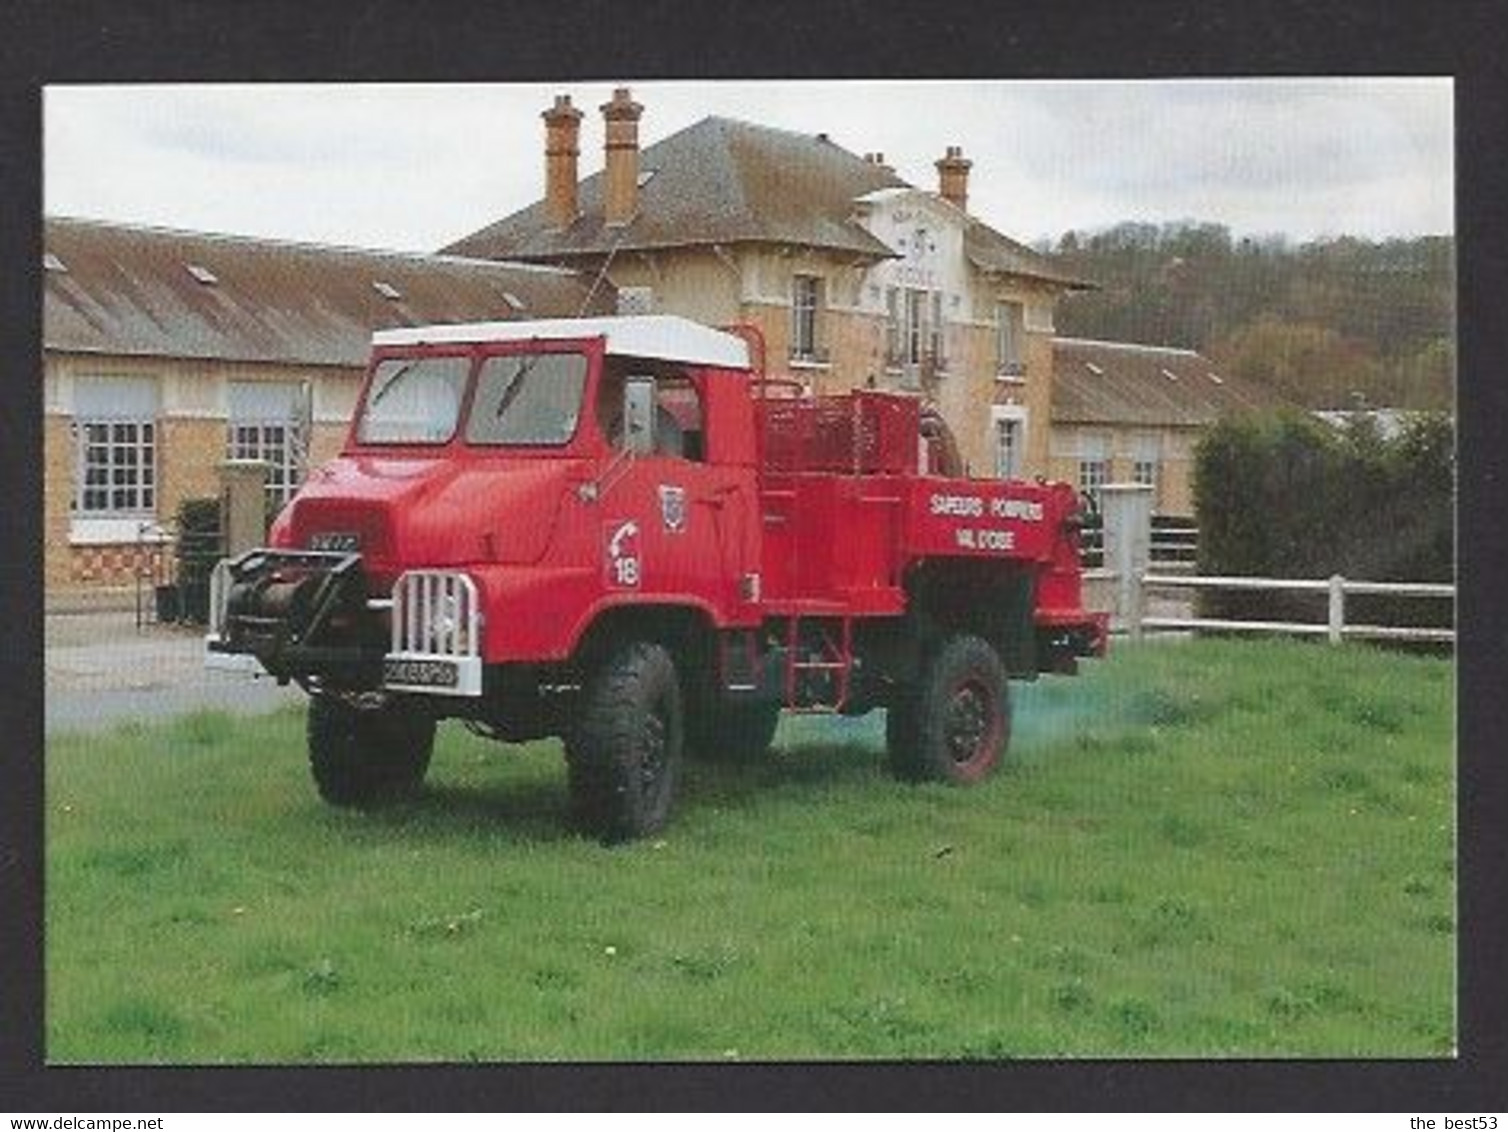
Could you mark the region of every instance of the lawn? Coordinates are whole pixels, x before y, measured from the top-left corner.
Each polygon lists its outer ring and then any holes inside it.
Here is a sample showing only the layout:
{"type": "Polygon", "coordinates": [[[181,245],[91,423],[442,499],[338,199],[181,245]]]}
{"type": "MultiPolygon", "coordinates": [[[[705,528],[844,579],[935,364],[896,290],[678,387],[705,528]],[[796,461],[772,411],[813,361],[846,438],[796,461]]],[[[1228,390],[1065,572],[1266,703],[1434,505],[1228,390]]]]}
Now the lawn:
{"type": "Polygon", "coordinates": [[[1014,686],[1017,728],[1008,766],[976,790],[898,784],[882,772],[882,720],[785,720],[770,759],[746,769],[692,764],[671,825],[660,838],[610,850],[568,831],[559,744],[503,749],[445,724],[424,795],[376,815],[337,811],[319,804],[306,775],[300,710],[250,720],[205,712],[163,727],[127,726],[107,736],[52,736],[47,749],[46,995],[48,1061],[64,1063],[1120,1057],[1441,1057],[1453,1052],[1455,949],[1453,666],[1446,661],[1290,642],[1204,641],[1124,646],[1080,677],[1014,686]]]}

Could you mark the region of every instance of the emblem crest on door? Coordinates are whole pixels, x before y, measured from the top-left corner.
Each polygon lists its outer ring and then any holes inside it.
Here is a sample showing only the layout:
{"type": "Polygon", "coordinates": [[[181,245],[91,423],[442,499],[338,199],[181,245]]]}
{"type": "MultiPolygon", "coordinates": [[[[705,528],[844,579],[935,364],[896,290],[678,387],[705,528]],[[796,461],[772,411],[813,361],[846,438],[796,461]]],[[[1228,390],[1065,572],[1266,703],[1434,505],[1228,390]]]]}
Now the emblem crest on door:
{"type": "Polygon", "coordinates": [[[660,485],[658,489],[663,524],[666,530],[672,533],[680,533],[685,529],[687,520],[686,493],[683,487],[672,485],[660,485]]]}

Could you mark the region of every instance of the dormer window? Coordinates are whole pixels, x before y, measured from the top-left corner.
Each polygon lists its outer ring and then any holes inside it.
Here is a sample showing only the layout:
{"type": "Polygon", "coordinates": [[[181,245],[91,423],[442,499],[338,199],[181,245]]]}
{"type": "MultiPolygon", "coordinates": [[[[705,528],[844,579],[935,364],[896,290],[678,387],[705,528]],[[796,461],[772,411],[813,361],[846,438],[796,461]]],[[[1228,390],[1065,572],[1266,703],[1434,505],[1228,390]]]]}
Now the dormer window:
{"type": "Polygon", "coordinates": [[[193,278],[200,283],[207,286],[217,285],[219,281],[216,275],[208,268],[199,264],[190,263],[185,265],[186,269],[193,278]]]}

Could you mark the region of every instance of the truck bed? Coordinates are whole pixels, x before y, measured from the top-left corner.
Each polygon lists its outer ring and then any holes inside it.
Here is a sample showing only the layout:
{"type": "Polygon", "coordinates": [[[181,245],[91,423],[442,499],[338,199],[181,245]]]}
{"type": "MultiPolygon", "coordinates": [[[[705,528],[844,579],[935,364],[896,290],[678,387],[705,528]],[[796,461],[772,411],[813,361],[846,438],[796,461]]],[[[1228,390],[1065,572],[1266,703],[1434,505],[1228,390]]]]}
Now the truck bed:
{"type": "Polygon", "coordinates": [[[908,568],[926,559],[974,559],[999,561],[1034,571],[1051,570],[1071,502],[1057,486],[1014,481],[976,480],[913,475],[845,475],[827,472],[767,473],[762,484],[764,598],[795,613],[803,606],[831,605],[859,615],[897,613],[904,607],[904,581],[908,568]]]}

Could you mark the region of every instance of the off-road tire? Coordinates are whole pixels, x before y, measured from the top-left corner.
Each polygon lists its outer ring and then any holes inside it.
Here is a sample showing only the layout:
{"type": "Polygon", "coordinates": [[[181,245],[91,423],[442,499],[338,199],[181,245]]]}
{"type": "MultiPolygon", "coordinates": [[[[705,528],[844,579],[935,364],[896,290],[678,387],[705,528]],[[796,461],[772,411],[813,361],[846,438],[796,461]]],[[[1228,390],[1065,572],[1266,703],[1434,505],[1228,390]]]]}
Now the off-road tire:
{"type": "Polygon", "coordinates": [[[323,693],[311,698],[307,719],[307,737],[310,768],[320,796],[329,804],[346,807],[365,808],[395,801],[412,794],[422,781],[431,761],[436,725],[433,717],[392,700],[377,708],[362,709],[323,693]]]}
{"type": "Polygon", "coordinates": [[[1010,741],[1011,713],[1007,676],[998,654],[984,639],[970,635],[956,635],[942,642],[924,661],[916,686],[897,690],[886,717],[887,764],[892,773],[906,781],[938,781],[969,786],[985,778],[1001,761],[1010,741]]]}
{"type": "Polygon", "coordinates": [[[661,645],[641,641],[622,644],[589,674],[583,686],[576,723],[567,735],[565,747],[572,814],[578,829],[609,843],[626,841],[656,832],[666,823],[681,765],[684,743],[682,698],[676,667],[669,652],[661,645]]]}
{"type": "Polygon", "coordinates": [[[780,709],[779,704],[753,703],[730,704],[707,697],[694,701],[695,708],[686,721],[686,743],[689,753],[707,762],[734,764],[754,762],[770,750],[779,721],[780,709]]]}

